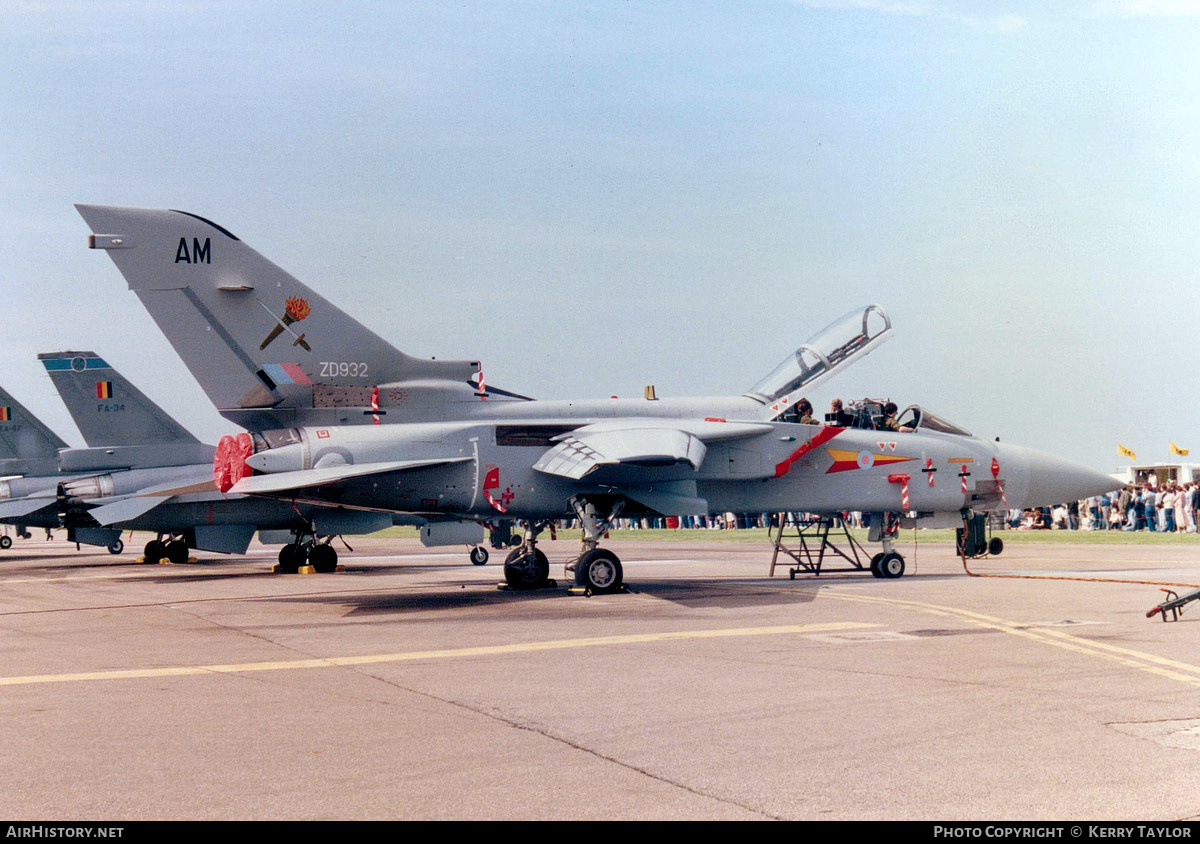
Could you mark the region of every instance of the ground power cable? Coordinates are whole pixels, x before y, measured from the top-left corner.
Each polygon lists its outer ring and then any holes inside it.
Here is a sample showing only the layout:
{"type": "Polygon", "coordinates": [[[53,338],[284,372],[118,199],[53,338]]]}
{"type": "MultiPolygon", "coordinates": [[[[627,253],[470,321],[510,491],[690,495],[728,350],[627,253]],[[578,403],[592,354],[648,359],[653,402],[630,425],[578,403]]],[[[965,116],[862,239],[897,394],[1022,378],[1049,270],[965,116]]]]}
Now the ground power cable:
{"type": "Polygon", "coordinates": [[[964,571],[971,577],[1004,579],[1024,579],[1106,583],[1166,586],[1185,588],[1200,588],[1200,584],[1126,579],[1056,575],[984,573],[971,571],[967,563],[967,557],[965,553],[965,539],[968,529],[967,520],[963,520],[963,541],[957,545],[964,571]]]}

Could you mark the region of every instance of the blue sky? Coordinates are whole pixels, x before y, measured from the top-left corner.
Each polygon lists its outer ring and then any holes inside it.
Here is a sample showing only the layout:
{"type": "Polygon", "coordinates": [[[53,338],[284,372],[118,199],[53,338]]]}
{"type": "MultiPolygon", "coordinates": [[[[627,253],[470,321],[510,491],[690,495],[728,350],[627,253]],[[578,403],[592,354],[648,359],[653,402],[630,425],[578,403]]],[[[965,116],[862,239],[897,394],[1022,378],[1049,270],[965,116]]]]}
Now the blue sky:
{"type": "Polygon", "coordinates": [[[17,0],[0,5],[0,291],[3,295],[2,383],[74,444],[80,441],[34,355],[64,348],[95,349],[206,440],[228,431],[107,259],[86,249],[86,229],[73,202],[179,208],[214,219],[412,355],[483,359],[488,383],[545,398],[639,395],[652,382],[661,396],[742,393],[801,341],[852,307],[877,301],[891,313],[897,338],[813,397],[815,404],[867,394],[923,404],[978,434],[1046,449],[1108,471],[1119,465],[1117,441],[1137,450],[1140,462],[1167,458],[1167,439],[1200,450],[1200,404],[1190,378],[1200,316],[1200,1],[1032,3],[842,0],[734,2],[272,3],[17,0]]]}

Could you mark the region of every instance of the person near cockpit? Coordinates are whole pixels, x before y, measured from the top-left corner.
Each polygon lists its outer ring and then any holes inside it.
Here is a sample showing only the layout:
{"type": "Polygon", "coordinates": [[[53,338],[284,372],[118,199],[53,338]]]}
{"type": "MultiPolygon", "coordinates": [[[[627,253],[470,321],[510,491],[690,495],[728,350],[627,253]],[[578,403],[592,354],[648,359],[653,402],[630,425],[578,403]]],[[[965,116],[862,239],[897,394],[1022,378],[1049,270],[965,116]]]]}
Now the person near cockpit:
{"type": "Polygon", "coordinates": [[[818,420],[814,419],[812,405],[807,398],[801,398],[796,405],[796,409],[799,414],[799,423],[804,424],[819,424],[818,420]]]}
{"type": "Polygon", "coordinates": [[[898,432],[912,432],[915,428],[900,425],[896,418],[898,407],[895,403],[888,401],[884,407],[884,418],[881,424],[883,429],[898,432]]]}

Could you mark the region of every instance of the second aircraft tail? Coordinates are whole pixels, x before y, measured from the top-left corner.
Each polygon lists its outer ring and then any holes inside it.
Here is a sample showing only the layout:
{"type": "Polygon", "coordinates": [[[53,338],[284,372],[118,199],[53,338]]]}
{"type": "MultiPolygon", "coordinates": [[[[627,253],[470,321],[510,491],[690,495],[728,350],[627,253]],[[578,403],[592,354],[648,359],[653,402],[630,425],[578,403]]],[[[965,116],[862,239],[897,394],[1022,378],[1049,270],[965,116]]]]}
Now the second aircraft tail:
{"type": "Polygon", "coordinates": [[[57,452],[68,447],[66,443],[6,391],[0,388],[0,475],[49,475],[58,472],[57,452]]]}

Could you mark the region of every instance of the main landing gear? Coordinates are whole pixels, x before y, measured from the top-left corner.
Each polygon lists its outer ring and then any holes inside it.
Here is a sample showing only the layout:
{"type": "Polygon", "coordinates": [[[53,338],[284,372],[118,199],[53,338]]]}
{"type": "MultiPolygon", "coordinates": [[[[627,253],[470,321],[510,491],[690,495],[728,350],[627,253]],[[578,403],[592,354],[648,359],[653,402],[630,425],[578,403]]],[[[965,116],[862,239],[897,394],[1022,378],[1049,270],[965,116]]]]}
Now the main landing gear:
{"type": "MultiPolygon", "coordinates": [[[[580,556],[566,565],[565,571],[574,576],[575,584],[573,591],[581,591],[587,595],[617,592],[623,589],[623,570],[620,560],[613,552],[598,547],[598,543],[624,508],[624,500],[618,500],[605,517],[598,517],[595,504],[582,497],[574,497],[569,501],[583,527],[584,534],[580,556]]],[[[525,590],[552,587],[556,585],[549,577],[549,562],[544,553],[536,547],[537,536],[551,523],[547,522],[530,522],[518,547],[508,554],[504,566],[506,586],[511,589],[525,590]]]]}
{"type": "MultiPolygon", "coordinates": [[[[182,564],[188,562],[189,550],[185,537],[178,535],[172,535],[159,533],[157,538],[147,543],[144,549],[144,562],[153,565],[166,561],[175,564],[182,564]]],[[[110,553],[120,553],[120,551],[113,551],[110,545],[110,553]]]]}
{"type": "Polygon", "coordinates": [[[331,573],[338,570],[338,554],[331,544],[332,536],[319,537],[314,533],[296,530],[294,534],[294,542],[283,546],[279,552],[277,572],[288,574],[297,574],[306,563],[319,573],[331,573]]]}
{"type": "MultiPolygon", "coordinates": [[[[0,550],[7,550],[11,548],[13,544],[13,538],[6,533],[0,536],[0,550]]],[[[17,525],[16,530],[17,536],[22,539],[30,539],[31,535],[25,526],[17,525]]],[[[47,531],[49,535],[49,529],[47,531]]]]}
{"type": "Polygon", "coordinates": [[[581,589],[587,594],[601,594],[619,591],[623,588],[623,570],[620,560],[613,552],[598,547],[598,543],[624,508],[624,500],[617,500],[608,515],[601,519],[597,517],[595,505],[580,497],[573,497],[570,502],[584,530],[581,553],[572,566],[568,565],[566,570],[574,572],[576,588],[581,589]]]}
{"type": "Polygon", "coordinates": [[[556,584],[549,579],[549,562],[544,553],[536,548],[536,540],[539,533],[544,530],[548,523],[531,521],[520,544],[506,556],[504,567],[505,583],[509,588],[523,590],[552,587],[556,584]]]}

